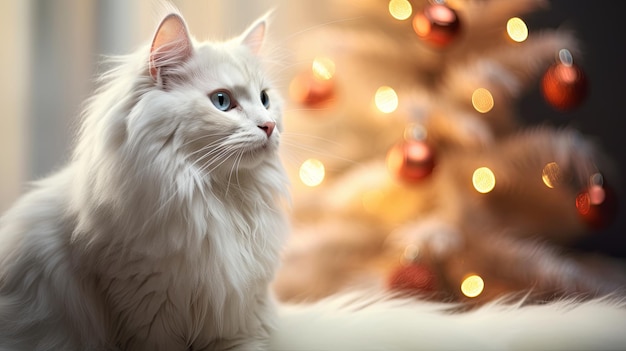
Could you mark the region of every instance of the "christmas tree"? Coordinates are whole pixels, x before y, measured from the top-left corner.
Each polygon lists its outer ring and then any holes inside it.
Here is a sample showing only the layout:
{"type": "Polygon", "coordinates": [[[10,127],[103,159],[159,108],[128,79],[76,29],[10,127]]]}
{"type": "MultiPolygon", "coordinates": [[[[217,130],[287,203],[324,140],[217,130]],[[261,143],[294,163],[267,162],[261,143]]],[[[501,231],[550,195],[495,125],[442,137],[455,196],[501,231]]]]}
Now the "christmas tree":
{"type": "Polygon", "coordinates": [[[333,11],[324,14],[323,25],[304,32],[293,49],[298,63],[286,73],[291,77],[285,121],[284,158],[293,182],[293,234],[274,288],[281,299],[288,301],[310,301],[353,287],[381,286],[386,289],[418,294],[437,300],[466,302],[471,305],[530,291],[535,302],[565,295],[589,296],[614,292],[626,283],[621,261],[583,254],[573,248],[582,238],[611,224],[617,213],[616,170],[600,146],[575,128],[533,124],[520,115],[519,100],[535,91],[556,115],[579,109],[589,94],[590,79],[585,72],[582,51],[574,33],[566,29],[529,28],[523,17],[547,8],[548,2],[537,0],[496,1],[452,0],[444,1],[370,0],[366,1],[327,1],[318,5],[333,11]]]}

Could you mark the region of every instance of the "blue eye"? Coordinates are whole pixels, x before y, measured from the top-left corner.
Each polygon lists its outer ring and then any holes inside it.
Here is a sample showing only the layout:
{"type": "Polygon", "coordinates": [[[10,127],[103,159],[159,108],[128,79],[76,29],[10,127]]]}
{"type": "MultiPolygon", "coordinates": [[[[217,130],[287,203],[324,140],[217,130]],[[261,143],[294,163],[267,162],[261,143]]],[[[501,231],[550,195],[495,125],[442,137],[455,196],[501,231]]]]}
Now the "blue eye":
{"type": "Polygon", "coordinates": [[[216,92],[210,95],[210,97],[211,101],[216,108],[222,111],[227,111],[235,107],[232,100],[230,96],[227,92],[219,91],[221,92],[216,92]]]}
{"type": "Polygon", "coordinates": [[[270,102],[269,97],[266,91],[264,89],[261,93],[260,98],[263,105],[267,110],[270,106],[270,102]]]}

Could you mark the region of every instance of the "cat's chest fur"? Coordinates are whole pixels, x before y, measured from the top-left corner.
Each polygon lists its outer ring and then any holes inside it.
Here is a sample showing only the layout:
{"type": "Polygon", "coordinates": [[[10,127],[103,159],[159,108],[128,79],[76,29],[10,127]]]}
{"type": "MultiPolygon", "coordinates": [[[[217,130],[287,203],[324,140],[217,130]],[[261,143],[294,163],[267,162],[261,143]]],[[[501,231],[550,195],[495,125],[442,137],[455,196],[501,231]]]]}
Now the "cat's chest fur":
{"type": "MultiPolygon", "coordinates": [[[[141,339],[153,339],[155,335],[170,335],[189,340],[206,339],[203,343],[237,334],[257,322],[249,317],[249,311],[257,309],[258,301],[266,301],[267,287],[275,272],[279,259],[279,252],[286,229],[286,221],[275,200],[264,194],[257,185],[235,184],[230,187],[219,187],[203,192],[193,192],[193,198],[174,198],[165,205],[158,207],[159,214],[135,210],[134,224],[102,220],[97,229],[110,232],[94,236],[107,239],[99,243],[92,242],[83,259],[94,260],[94,275],[98,277],[96,292],[113,322],[109,328],[115,340],[131,343],[133,335],[124,335],[131,329],[141,339]],[[144,231],[143,235],[136,235],[138,230],[144,231]]],[[[140,196],[141,188],[137,188],[134,193],[126,191],[127,207],[133,206],[133,196],[145,200],[146,194],[140,196]]]]}

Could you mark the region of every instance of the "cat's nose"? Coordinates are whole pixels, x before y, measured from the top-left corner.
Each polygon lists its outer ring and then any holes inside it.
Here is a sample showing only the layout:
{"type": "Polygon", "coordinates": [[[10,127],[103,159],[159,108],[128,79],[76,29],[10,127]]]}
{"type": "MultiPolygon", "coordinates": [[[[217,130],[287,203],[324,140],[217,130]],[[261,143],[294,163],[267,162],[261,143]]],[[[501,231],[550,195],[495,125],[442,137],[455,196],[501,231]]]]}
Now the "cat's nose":
{"type": "Polygon", "coordinates": [[[266,122],[258,126],[259,128],[263,130],[266,134],[268,138],[272,135],[274,128],[275,130],[276,123],[274,122],[266,122]]]}

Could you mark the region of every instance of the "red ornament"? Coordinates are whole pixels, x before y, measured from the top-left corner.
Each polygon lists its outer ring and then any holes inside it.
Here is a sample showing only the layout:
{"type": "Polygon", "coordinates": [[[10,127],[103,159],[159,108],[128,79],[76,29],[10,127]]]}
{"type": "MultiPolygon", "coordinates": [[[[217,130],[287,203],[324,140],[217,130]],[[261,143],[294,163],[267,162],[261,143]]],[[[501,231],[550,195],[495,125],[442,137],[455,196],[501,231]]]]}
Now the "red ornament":
{"type": "Polygon", "coordinates": [[[541,85],[543,95],[546,101],[552,106],[558,110],[565,111],[579,106],[586,97],[588,89],[588,82],[585,74],[579,66],[573,63],[569,64],[559,62],[552,65],[546,72],[543,77],[541,85]]]}
{"type": "Polygon", "coordinates": [[[617,199],[613,190],[605,184],[592,184],[585,190],[578,194],[575,201],[576,207],[580,217],[591,229],[598,230],[605,228],[613,221],[617,214],[617,199]]]}
{"type": "Polygon", "coordinates": [[[388,282],[388,288],[392,290],[410,293],[422,294],[435,292],[437,289],[437,282],[435,274],[425,265],[414,263],[399,266],[389,277],[388,282]]]}
{"type": "Polygon", "coordinates": [[[334,95],[334,79],[320,79],[310,72],[303,72],[295,77],[292,81],[289,88],[290,96],[299,103],[312,107],[320,107],[331,101],[334,95]]]}
{"type": "Polygon", "coordinates": [[[423,179],[431,174],[435,166],[435,157],[431,147],[425,141],[409,139],[401,142],[395,145],[388,151],[386,160],[388,169],[392,174],[396,175],[401,179],[410,182],[415,182],[423,179]]]}
{"type": "Polygon", "coordinates": [[[438,4],[433,4],[425,7],[423,11],[415,15],[412,22],[414,30],[418,36],[426,42],[437,48],[443,48],[450,44],[453,40],[457,38],[460,31],[460,22],[456,11],[444,5],[438,4]]]}

